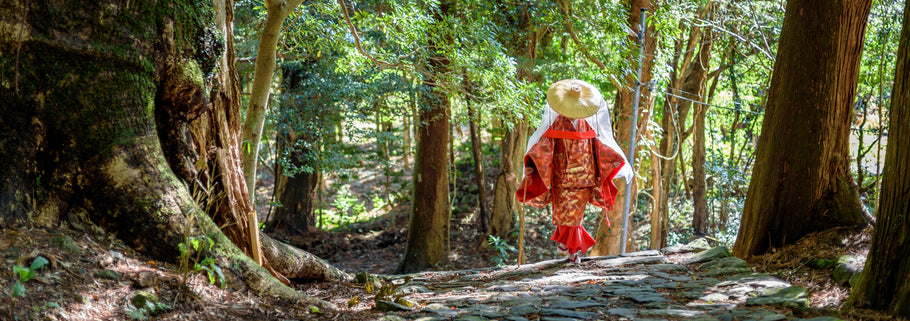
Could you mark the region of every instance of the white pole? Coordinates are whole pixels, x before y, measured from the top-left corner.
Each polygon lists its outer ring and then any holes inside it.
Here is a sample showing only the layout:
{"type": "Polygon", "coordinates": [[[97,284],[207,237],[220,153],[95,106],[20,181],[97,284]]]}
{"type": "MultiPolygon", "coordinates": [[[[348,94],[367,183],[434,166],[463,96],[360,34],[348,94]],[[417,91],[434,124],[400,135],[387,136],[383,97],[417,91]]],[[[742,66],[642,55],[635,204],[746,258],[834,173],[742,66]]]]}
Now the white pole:
{"type": "MultiPolygon", "coordinates": [[[[643,59],[644,53],[647,9],[641,7],[638,37],[637,41],[640,46],[638,61],[637,79],[634,86],[634,94],[633,98],[630,133],[630,140],[627,157],[630,167],[634,168],[634,161],[638,110],[639,104],[640,89],[643,84],[641,81],[643,59]]],[[[624,203],[622,221],[622,236],[620,248],[620,254],[626,253],[628,233],[629,217],[630,210],[632,182],[634,178],[634,173],[631,178],[626,179],[626,186],[624,196],[624,203]]]]}

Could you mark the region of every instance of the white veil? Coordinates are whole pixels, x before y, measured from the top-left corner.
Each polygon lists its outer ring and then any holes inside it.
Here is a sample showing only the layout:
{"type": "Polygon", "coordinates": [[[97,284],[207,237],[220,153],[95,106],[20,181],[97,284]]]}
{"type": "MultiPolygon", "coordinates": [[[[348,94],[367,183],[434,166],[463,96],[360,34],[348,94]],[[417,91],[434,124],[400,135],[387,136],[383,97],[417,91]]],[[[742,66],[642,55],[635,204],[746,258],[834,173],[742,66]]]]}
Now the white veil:
{"type": "MultiPolygon", "coordinates": [[[[610,111],[606,106],[605,100],[601,99],[601,105],[595,114],[584,119],[594,130],[597,136],[596,137],[601,143],[619,153],[625,162],[623,166],[615,177],[621,177],[628,181],[633,176],[633,172],[625,154],[615,140],[613,134],[610,111]]],[[[526,154],[534,146],[553,123],[559,114],[546,104],[544,108],[544,113],[540,125],[529,139],[526,149],[526,154]]]]}

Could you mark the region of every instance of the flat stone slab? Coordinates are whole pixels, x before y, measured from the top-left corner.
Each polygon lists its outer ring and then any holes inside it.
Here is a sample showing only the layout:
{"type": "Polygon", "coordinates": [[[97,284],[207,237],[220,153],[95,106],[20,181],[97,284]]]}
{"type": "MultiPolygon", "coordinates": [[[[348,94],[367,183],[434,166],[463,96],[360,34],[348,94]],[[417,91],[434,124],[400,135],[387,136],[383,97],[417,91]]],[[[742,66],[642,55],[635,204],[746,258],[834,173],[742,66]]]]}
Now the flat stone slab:
{"type": "Polygon", "coordinates": [[[767,305],[777,305],[787,307],[802,308],[809,307],[808,292],[805,288],[798,286],[792,286],[784,288],[772,289],[762,294],[762,296],[746,299],[746,306],[767,305]]]}
{"type": "Polygon", "coordinates": [[[718,246],[701,252],[696,253],[691,257],[684,262],[686,264],[693,264],[700,263],[723,258],[730,257],[731,255],[728,249],[722,246],[718,246]]]}
{"type": "Polygon", "coordinates": [[[645,264],[666,263],[670,262],[663,256],[642,256],[638,257],[621,257],[601,260],[595,261],[595,264],[600,267],[606,267],[604,268],[614,267],[634,265],[645,264]]]}
{"type": "Polygon", "coordinates": [[[640,316],[662,316],[682,318],[689,318],[697,316],[702,314],[705,312],[699,311],[679,309],[648,309],[646,310],[642,310],[637,314],[640,316]]]}

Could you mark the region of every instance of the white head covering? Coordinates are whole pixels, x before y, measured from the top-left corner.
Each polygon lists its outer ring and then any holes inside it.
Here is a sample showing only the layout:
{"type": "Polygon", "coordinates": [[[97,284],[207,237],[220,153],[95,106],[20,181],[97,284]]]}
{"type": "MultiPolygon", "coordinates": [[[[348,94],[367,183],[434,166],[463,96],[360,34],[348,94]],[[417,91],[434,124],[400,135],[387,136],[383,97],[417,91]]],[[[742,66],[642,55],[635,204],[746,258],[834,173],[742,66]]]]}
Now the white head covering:
{"type": "MultiPolygon", "coordinates": [[[[601,105],[594,115],[584,118],[585,121],[592,127],[596,134],[596,138],[603,144],[621,155],[625,163],[615,177],[623,177],[627,181],[633,177],[633,172],[625,154],[615,140],[613,134],[610,112],[604,99],[600,99],[601,105]]],[[[540,125],[529,139],[526,150],[526,154],[540,139],[553,123],[559,114],[555,111],[547,104],[544,108],[544,114],[540,125]]]]}

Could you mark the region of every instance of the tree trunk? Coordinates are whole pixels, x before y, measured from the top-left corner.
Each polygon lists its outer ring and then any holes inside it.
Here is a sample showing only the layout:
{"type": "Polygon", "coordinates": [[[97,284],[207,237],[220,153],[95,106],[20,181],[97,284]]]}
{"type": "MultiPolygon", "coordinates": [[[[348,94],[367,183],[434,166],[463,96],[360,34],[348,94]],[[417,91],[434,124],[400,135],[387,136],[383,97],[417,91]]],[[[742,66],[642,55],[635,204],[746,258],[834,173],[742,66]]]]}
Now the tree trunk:
{"type": "Polygon", "coordinates": [[[734,250],[735,256],[744,257],[765,253],[768,249],[792,243],[810,233],[834,227],[859,225],[864,223],[859,195],[849,170],[849,133],[860,59],[866,23],[872,1],[820,1],[794,0],[788,2],[760,137],[756,149],[756,160],[744,208],[742,222],[734,250]]]}
{"type": "MultiPolygon", "coordinates": [[[[266,224],[266,232],[272,234],[291,235],[314,230],[316,225],[315,206],[317,187],[319,175],[319,170],[317,166],[311,171],[300,171],[291,176],[284,175],[284,169],[279,165],[276,174],[275,191],[280,206],[275,207],[274,213],[266,224]]],[[[310,152],[308,149],[293,152],[290,157],[296,158],[291,162],[300,162],[301,154],[310,152]]],[[[279,151],[284,148],[287,141],[279,144],[279,151]]]]}
{"type": "MultiPolygon", "coordinates": [[[[112,1],[92,4],[14,1],[0,8],[0,24],[22,27],[29,33],[0,33],[0,48],[5,52],[17,52],[18,60],[0,59],[0,114],[3,118],[0,127],[6,134],[0,152],[0,160],[6,164],[0,174],[0,223],[11,224],[30,219],[37,224],[52,225],[69,213],[84,212],[95,222],[133,247],[158,260],[174,262],[179,255],[178,244],[190,237],[209,237],[217,244],[210,254],[225,271],[237,274],[250,288],[263,294],[314,301],[283,285],[233,244],[195,203],[187,187],[175,174],[193,174],[196,165],[174,157],[171,165],[164,155],[179,146],[161,143],[162,139],[179,138],[184,142],[183,151],[192,151],[188,122],[217,106],[210,103],[207,82],[218,64],[217,56],[223,48],[219,38],[205,31],[205,5],[172,2],[130,6],[112,1]],[[136,35],[142,35],[148,42],[136,42],[136,35]]],[[[218,160],[220,150],[204,156],[218,160]]],[[[212,95],[216,103],[224,92],[212,95]]]]}
{"type": "Polygon", "coordinates": [[[323,98],[320,90],[306,87],[306,81],[310,76],[310,70],[317,62],[310,61],[289,62],[282,68],[283,80],[282,87],[284,91],[278,118],[277,150],[279,157],[286,158],[276,167],[274,192],[280,205],[274,208],[274,213],[266,223],[266,231],[273,234],[284,235],[291,235],[314,230],[316,225],[315,208],[316,194],[320,168],[315,156],[319,147],[318,137],[329,136],[320,134],[330,132],[331,117],[325,108],[325,104],[330,104],[327,97],[323,98]],[[287,169],[280,164],[289,164],[287,169]]]}
{"type": "Polygon", "coordinates": [[[486,234],[503,239],[509,238],[511,233],[512,216],[518,213],[519,205],[515,197],[517,189],[517,171],[522,168],[521,166],[527,140],[527,125],[523,122],[519,122],[511,128],[504,131],[501,143],[500,168],[494,187],[493,204],[490,227],[486,234]]]}
{"type": "Polygon", "coordinates": [[[910,196],[910,137],[910,2],[906,2],[903,14],[903,27],[897,57],[891,103],[888,142],[880,195],[880,210],[877,214],[877,222],[865,267],[858,284],[854,286],[851,295],[843,306],[847,308],[865,308],[885,311],[892,315],[905,318],[910,317],[910,207],[906,204],[910,196]]]}
{"type": "Polygon", "coordinates": [[[474,162],[475,177],[478,190],[479,224],[479,234],[482,235],[489,229],[489,216],[487,212],[485,203],[486,197],[485,177],[483,167],[482,142],[477,124],[477,118],[475,110],[470,98],[471,88],[471,84],[467,74],[466,69],[463,69],[463,73],[465,89],[468,93],[465,98],[468,113],[472,150],[472,154],[474,162]]]}
{"type": "Polygon", "coordinates": [[[245,180],[251,200],[255,200],[256,173],[258,168],[258,154],[270,92],[270,88],[276,63],[278,41],[283,23],[288,16],[304,0],[265,0],[267,11],[266,21],[260,34],[249,105],[242,129],[243,157],[242,161],[245,180]]]}
{"type": "MultiPolygon", "coordinates": [[[[705,121],[707,113],[707,106],[696,103],[694,117],[694,130],[695,136],[693,144],[693,199],[695,207],[693,215],[693,234],[697,237],[707,235],[708,220],[706,175],[705,164],[705,147],[706,143],[705,134],[705,121]]],[[[710,30],[703,32],[702,39],[697,58],[691,66],[690,73],[686,80],[684,87],[688,93],[683,93],[683,96],[693,100],[707,102],[705,88],[707,81],[713,41],[710,30]]]]}
{"type": "MultiPolygon", "coordinates": [[[[528,120],[524,115],[510,115],[500,121],[513,123],[511,127],[504,130],[501,142],[499,173],[497,175],[493,193],[493,204],[490,221],[490,226],[486,234],[482,235],[483,239],[481,245],[487,246],[486,238],[490,235],[503,239],[511,237],[512,217],[519,212],[519,205],[515,195],[517,188],[517,179],[523,169],[523,159],[527,144],[528,120]]],[[[515,80],[528,84],[541,82],[541,76],[533,70],[537,59],[540,42],[546,41],[547,27],[531,25],[532,6],[522,6],[518,15],[509,19],[510,27],[519,30],[511,44],[513,55],[518,62],[515,80]]],[[[498,2],[499,6],[508,6],[503,2],[498,2]]]]}
{"type": "MultiPolygon", "coordinates": [[[[617,198],[613,210],[608,212],[607,216],[612,225],[607,225],[607,220],[601,219],[594,237],[596,241],[590,252],[592,256],[618,254],[620,250],[622,235],[622,216],[626,184],[625,182],[617,182],[617,198]]],[[[626,78],[626,86],[619,89],[613,109],[613,114],[617,116],[614,122],[615,133],[614,137],[625,153],[629,150],[629,133],[632,125],[631,121],[633,93],[632,88],[635,83],[634,74],[626,78]]],[[[656,47],[655,27],[652,23],[646,27],[648,36],[645,40],[644,58],[642,64],[642,84],[651,81],[651,68],[656,47]]],[[[637,33],[639,24],[640,8],[648,8],[649,12],[653,12],[657,5],[652,5],[649,0],[629,0],[628,4],[630,16],[627,21],[632,29],[637,33]]],[[[633,239],[634,231],[631,212],[635,209],[636,185],[632,184],[632,199],[628,225],[629,229],[627,241],[627,250],[633,249],[634,245],[633,239]]],[[[653,103],[650,91],[641,90],[640,106],[649,106],[653,103]]],[[[647,136],[645,130],[636,130],[638,138],[647,136]]],[[[646,122],[640,122],[639,129],[647,128],[646,122]]],[[[635,43],[636,37],[630,36],[627,41],[635,43]]],[[[627,57],[633,61],[637,61],[639,57],[627,57]]],[[[638,110],[640,114],[647,108],[642,108],[638,110]]],[[[635,167],[640,167],[639,162],[635,162],[635,167]]]]}
{"type": "MultiPolygon", "coordinates": [[[[655,250],[660,249],[666,246],[667,220],[665,220],[663,215],[664,211],[662,207],[663,204],[662,199],[664,199],[661,175],[662,171],[661,166],[662,161],[659,157],[659,152],[656,144],[651,144],[650,149],[651,175],[652,189],[652,206],[650,216],[651,220],[650,227],[651,228],[649,249],[655,250]]],[[[648,139],[654,141],[653,133],[649,132],[648,139]]]]}
{"type": "MultiPolygon", "coordinates": [[[[402,273],[421,271],[448,263],[449,241],[451,218],[449,198],[448,155],[450,114],[448,94],[441,88],[432,86],[420,93],[421,103],[420,118],[417,128],[417,136],[418,140],[413,179],[413,189],[407,240],[404,256],[398,270],[402,273]]],[[[428,79],[428,83],[437,83],[443,74],[449,71],[449,60],[444,56],[430,57],[428,64],[431,76],[440,78],[428,79]]],[[[443,1],[434,16],[437,21],[449,14],[453,4],[443,1]]],[[[441,52],[434,49],[446,44],[431,43],[431,52],[441,52]]]]}

